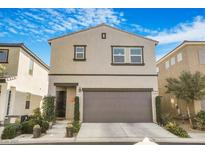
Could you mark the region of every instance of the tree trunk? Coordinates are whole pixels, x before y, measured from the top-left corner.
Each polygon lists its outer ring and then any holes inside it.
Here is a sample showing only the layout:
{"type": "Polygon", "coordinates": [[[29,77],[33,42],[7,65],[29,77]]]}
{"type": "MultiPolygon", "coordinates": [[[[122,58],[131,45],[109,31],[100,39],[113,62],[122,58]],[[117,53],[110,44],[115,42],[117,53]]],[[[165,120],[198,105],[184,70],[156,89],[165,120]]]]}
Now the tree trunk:
{"type": "Polygon", "coordinates": [[[187,102],[187,109],[188,117],[191,128],[193,128],[193,126],[190,113],[189,104],[187,102]]]}

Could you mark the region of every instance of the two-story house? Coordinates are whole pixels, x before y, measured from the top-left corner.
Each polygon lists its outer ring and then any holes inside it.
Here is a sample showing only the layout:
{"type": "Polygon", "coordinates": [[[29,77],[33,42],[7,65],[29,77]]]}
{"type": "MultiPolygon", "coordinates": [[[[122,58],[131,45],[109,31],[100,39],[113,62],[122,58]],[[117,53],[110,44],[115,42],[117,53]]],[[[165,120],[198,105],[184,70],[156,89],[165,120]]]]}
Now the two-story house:
{"type": "Polygon", "coordinates": [[[48,89],[48,72],[49,68],[44,62],[33,53],[22,43],[0,43],[0,64],[5,67],[5,71],[0,76],[0,121],[4,121],[6,116],[15,116],[28,115],[32,113],[33,109],[40,107],[40,103],[42,102],[42,98],[47,95],[48,89]]]}
{"type": "Polygon", "coordinates": [[[74,97],[79,95],[80,105],[80,117],[82,122],[150,122],[155,121],[155,97],[158,93],[157,76],[155,58],[155,46],[159,42],[146,38],[103,24],[101,25],[66,35],[49,40],[49,44],[51,45],[51,56],[49,76],[49,94],[55,96],[56,96],[57,116],[68,119],[73,119],[74,105],[74,97]]]}
{"type": "MultiPolygon", "coordinates": [[[[189,71],[192,73],[196,73],[194,72],[198,71],[204,74],[205,74],[205,41],[184,41],[183,43],[178,46],[159,60],[157,62],[158,71],[159,95],[162,96],[162,108],[163,112],[168,113],[170,113],[174,115],[182,114],[186,114],[187,113],[186,108],[186,103],[181,100],[177,100],[173,95],[169,94],[166,93],[166,90],[165,85],[167,84],[166,79],[170,77],[177,78],[178,78],[181,72],[184,71],[189,71]]],[[[194,104],[190,104],[191,112],[193,114],[195,114],[202,109],[205,109],[205,100],[201,101],[196,101],[194,104]]]]}

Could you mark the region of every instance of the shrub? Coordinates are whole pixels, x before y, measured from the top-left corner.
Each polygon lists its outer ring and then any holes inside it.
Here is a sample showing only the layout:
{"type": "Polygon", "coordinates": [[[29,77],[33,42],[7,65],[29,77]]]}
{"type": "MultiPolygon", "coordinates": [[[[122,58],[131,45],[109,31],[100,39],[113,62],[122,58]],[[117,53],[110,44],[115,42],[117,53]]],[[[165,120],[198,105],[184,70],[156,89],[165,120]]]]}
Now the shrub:
{"type": "Polygon", "coordinates": [[[15,137],[20,134],[21,130],[21,124],[11,124],[5,127],[1,136],[2,139],[11,139],[15,137]]]}
{"type": "Polygon", "coordinates": [[[177,125],[176,122],[168,122],[165,126],[166,129],[170,132],[180,137],[186,138],[189,137],[188,133],[182,128],[177,125]]]}
{"type": "Polygon", "coordinates": [[[43,102],[42,108],[43,110],[43,117],[45,120],[50,122],[55,120],[55,104],[54,106],[55,101],[55,97],[51,96],[46,96],[48,97],[44,97],[43,102]]]}
{"type": "Polygon", "coordinates": [[[80,125],[81,126],[79,121],[75,121],[72,123],[73,127],[73,133],[78,133],[80,129],[80,125]]]}
{"type": "Polygon", "coordinates": [[[34,125],[36,125],[35,121],[32,119],[30,119],[30,120],[22,122],[22,133],[25,134],[32,134],[33,133],[33,129],[34,125]]]}
{"type": "Polygon", "coordinates": [[[161,113],[161,98],[162,97],[158,96],[156,98],[156,114],[157,122],[158,124],[162,124],[161,113]]]}
{"type": "Polygon", "coordinates": [[[80,120],[80,116],[79,105],[79,98],[77,95],[75,98],[74,112],[74,119],[75,121],[79,121],[80,120]]]}
{"type": "Polygon", "coordinates": [[[41,131],[42,133],[46,133],[46,132],[49,128],[49,123],[46,121],[44,120],[42,121],[40,127],[41,125],[41,131]]]}
{"type": "Polygon", "coordinates": [[[194,119],[196,120],[196,127],[201,130],[205,130],[205,111],[200,111],[200,113],[199,111],[194,119]]]}
{"type": "Polygon", "coordinates": [[[170,113],[165,113],[167,114],[163,114],[161,117],[161,123],[164,127],[167,123],[172,122],[173,122],[173,119],[170,113]]]}

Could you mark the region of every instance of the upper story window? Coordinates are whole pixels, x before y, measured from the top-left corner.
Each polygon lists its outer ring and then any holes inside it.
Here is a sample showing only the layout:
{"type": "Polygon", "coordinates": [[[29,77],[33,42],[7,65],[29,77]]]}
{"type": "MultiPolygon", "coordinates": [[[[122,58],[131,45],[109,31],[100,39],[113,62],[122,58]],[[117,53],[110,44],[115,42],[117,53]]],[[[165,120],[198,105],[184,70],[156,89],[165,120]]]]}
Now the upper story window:
{"type": "Polygon", "coordinates": [[[125,63],[125,49],[121,47],[114,47],[113,50],[113,62],[116,63],[125,63]]]}
{"type": "Polygon", "coordinates": [[[156,67],[156,72],[159,73],[159,67],[156,67]]]}
{"type": "Polygon", "coordinates": [[[133,63],[141,64],[142,62],[142,48],[138,48],[137,47],[133,48],[130,48],[130,62],[133,63]]]}
{"type": "Polygon", "coordinates": [[[174,65],[175,63],[175,57],[172,57],[171,60],[171,65],[174,65]]]}
{"type": "Polygon", "coordinates": [[[84,45],[75,45],[74,48],[74,60],[86,60],[86,56],[85,58],[86,54],[86,46],[84,45]]]}
{"type": "Polygon", "coordinates": [[[203,49],[202,49],[198,51],[199,60],[199,64],[205,64],[205,50],[203,49]]]}
{"type": "Polygon", "coordinates": [[[29,65],[29,75],[33,75],[33,73],[34,61],[32,60],[30,60],[29,65]]]}
{"type": "Polygon", "coordinates": [[[138,65],[139,64],[143,64],[143,51],[142,47],[134,47],[130,46],[126,47],[121,46],[117,47],[119,46],[113,46],[112,49],[112,64],[123,64],[127,65],[132,64],[138,65]]]}
{"type": "Polygon", "coordinates": [[[168,69],[170,67],[169,62],[169,60],[165,62],[165,68],[168,69]]]}
{"type": "Polygon", "coordinates": [[[178,53],[180,54],[177,54],[177,62],[178,62],[182,61],[183,57],[182,59],[182,53],[178,53]]]}
{"type": "Polygon", "coordinates": [[[8,54],[9,50],[5,49],[0,49],[0,63],[8,63],[8,54]]]}

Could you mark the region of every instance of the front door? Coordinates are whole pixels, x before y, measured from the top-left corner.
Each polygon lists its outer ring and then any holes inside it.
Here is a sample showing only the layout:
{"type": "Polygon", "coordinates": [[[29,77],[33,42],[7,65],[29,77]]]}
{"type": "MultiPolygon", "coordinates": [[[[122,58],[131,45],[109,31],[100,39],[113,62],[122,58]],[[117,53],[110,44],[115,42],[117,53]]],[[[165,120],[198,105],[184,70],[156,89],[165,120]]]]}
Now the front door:
{"type": "Polygon", "coordinates": [[[66,91],[57,91],[57,92],[56,96],[57,94],[56,101],[56,117],[63,118],[65,118],[66,108],[66,91]]]}

